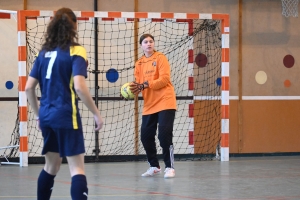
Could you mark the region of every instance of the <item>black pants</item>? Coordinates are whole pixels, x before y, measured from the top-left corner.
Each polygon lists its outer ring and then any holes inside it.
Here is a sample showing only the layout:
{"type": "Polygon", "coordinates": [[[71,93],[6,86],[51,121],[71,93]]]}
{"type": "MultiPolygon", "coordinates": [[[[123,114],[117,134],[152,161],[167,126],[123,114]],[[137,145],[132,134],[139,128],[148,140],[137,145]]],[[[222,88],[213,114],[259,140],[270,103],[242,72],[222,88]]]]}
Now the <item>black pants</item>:
{"type": "Polygon", "coordinates": [[[169,167],[169,168],[173,167],[173,151],[170,156],[170,147],[172,151],[172,147],[173,143],[172,141],[173,135],[173,127],[175,115],[176,110],[164,110],[157,113],[142,116],[141,139],[143,145],[146,152],[147,158],[149,163],[151,167],[159,167],[159,163],[157,157],[157,152],[155,140],[156,133],[158,124],[158,138],[163,151],[163,156],[165,164],[165,167],[169,167]]]}

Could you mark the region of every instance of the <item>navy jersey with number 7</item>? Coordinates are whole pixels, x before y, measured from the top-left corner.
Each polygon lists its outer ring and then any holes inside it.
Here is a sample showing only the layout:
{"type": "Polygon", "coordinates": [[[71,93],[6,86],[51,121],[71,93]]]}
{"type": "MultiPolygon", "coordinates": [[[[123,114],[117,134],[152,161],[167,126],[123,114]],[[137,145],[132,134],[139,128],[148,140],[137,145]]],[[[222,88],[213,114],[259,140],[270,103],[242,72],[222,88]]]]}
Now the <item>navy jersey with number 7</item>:
{"type": "Polygon", "coordinates": [[[85,48],[81,46],[71,46],[67,49],[63,50],[58,47],[48,52],[43,51],[39,52],[29,76],[37,79],[40,85],[41,93],[39,116],[40,120],[40,127],[44,127],[68,129],[81,129],[82,127],[78,106],[78,99],[74,87],[73,77],[79,75],[87,77],[87,57],[85,48]]]}

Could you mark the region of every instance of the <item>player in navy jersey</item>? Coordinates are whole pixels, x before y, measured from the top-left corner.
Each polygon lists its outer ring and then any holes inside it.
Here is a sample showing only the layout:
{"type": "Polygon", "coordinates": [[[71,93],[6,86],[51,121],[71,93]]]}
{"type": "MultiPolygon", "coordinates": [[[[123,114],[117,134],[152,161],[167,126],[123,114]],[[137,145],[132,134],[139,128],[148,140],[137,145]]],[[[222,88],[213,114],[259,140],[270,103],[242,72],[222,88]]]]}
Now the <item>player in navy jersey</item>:
{"type": "Polygon", "coordinates": [[[62,160],[62,156],[67,158],[72,179],[71,186],[71,195],[73,200],[83,200],[88,198],[88,191],[84,168],[84,155],[85,151],[82,125],[78,107],[78,96],[81,100],[93,114],[96,125],[95,130],[100,130],[103,124],[102,118],[90,94],[85,82],[87,75],[87,59],[85,47],[80,46],[77,42],[77,20],[75,15],[71,9],[67,8],[61,8],[56,13],[54,17],[49,23],[45,37],[45,41],[36,59],[27,81],[25,90],[29,101],[39,122],[39,126],[42,132],[44,143],[42,154],[45,155],[45,165],[39,176],[38,180],[37,195],[39,200],[45,200],[50,199],[55,177],[59,170],[62,160]],[[41,93],[40,105],[39,106],[35,90],[38,83],[40,87],[41,93]]]}

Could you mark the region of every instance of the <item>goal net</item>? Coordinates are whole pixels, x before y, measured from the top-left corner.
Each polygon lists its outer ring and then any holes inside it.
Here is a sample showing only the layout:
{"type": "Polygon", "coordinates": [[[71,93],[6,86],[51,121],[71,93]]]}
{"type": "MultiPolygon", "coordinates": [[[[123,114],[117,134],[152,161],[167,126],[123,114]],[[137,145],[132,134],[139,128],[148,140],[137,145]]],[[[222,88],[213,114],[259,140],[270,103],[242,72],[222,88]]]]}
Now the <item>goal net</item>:
{"type": "MultiPolygon", "coordinates": [[[[139,138],[141,121],[141,113],[143,105],[143,99],[125,101],[120,99],[120,89],[123,84],[134,80],[134,63],[143,54],[138,43],[138,39],[142,34],[149,33],[154,36],[156,50],[165,54],[169,61],[171,68],[171,78],[175,89],[177,102],[177,110],[174,124],[173,139],[175,159],[186,160],[210,160],[219,156],[219,149],[222,144],[227,148],[224,152],[228,154],[228,127],[223,130],[223,126],[228,126],[228,98],[229,44],[229,30],[224,23],[227,15],[217,15],[207,14],[201,19],[201,14],[151,13],[121,13],[99,12],[76,12],[78,19],[78,27],[79,43],[86,48],[88,57],[88,73],[87,84],[105,122],[100,132],[95,132],[93,116],[81,102],[79,102],[83,125],[86,151],[85,156],[86,162],[94,161],[146,160],[145,152],[139,138]],[[223,137],[224,132],[227,136],[223,137]]],[[[28,75],[33,65],[36,53],[40,50],[46,28],[54,12],[43,12],[45,16],[40,13],[28,11],[24,22],[18,22],[19,26],[25,26],[26,44],[26,74],[28,75]]],[[[26,125],[28,145],[28,155],[29,163],[37,163],[42,162],[41,150],[43,143],[41,132],[38,128],[33,111],[28,103],[26,125]]],[[[156,139],[158,155],[162,154],[158,139],[156,139]]],[[[17,135],[11,138],[19,139],[19,130],[12,133],[17,135]]],[[[18,157],[18,152],[9,154],[18,157]]],[[[36,92],[40,98],[40,92],[39,87],[36,92]]],[[[19,143],[13,140],[13,144],[19,143]]]]}

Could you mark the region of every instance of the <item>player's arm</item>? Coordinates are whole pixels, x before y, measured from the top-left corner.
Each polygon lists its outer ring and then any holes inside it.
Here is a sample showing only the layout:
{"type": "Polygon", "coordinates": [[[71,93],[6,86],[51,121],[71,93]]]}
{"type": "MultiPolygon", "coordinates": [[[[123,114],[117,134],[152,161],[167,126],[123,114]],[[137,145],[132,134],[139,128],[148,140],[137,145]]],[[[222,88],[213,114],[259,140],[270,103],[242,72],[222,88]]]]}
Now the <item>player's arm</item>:
{"type": "Polygon", "coordinates": [[[81,75],[78,75],[74,76],[74,87],[76,91],[76,92],[79,97],[89,110],[93,113],[95,122],[96,122],[96,127],[95,129],[96,131],[101,129],[103,125],[103,120],[98,109],[95,104],[90,94],[85,82],[85,77],[81,75]]]}
{"type": "Polygon", "coordinates": [[[25,90],[27,97],[28,101],[30,104],[34,112],[38,119],[39,115],[39,107],[37,98],[36,94],[35,89],[38,83],[38,80],[30,76],[29,76],[27,81],[26,83],[25,90]]]}
{"type": "Polygon", "coordinates": [[[166,56],[162,55],[160,57],[159,55],[158,66],[159,74],[160,74],[158,79],[150,81],[147,80],[142,83],[139,83],[139,81],[136,81],[130,84],[130,88],[131,90],[134,94],[137,94],[143,90],[149,88],[156,90],[160,89],[166,86],[170,81],[170,66],[166,56]]]}

